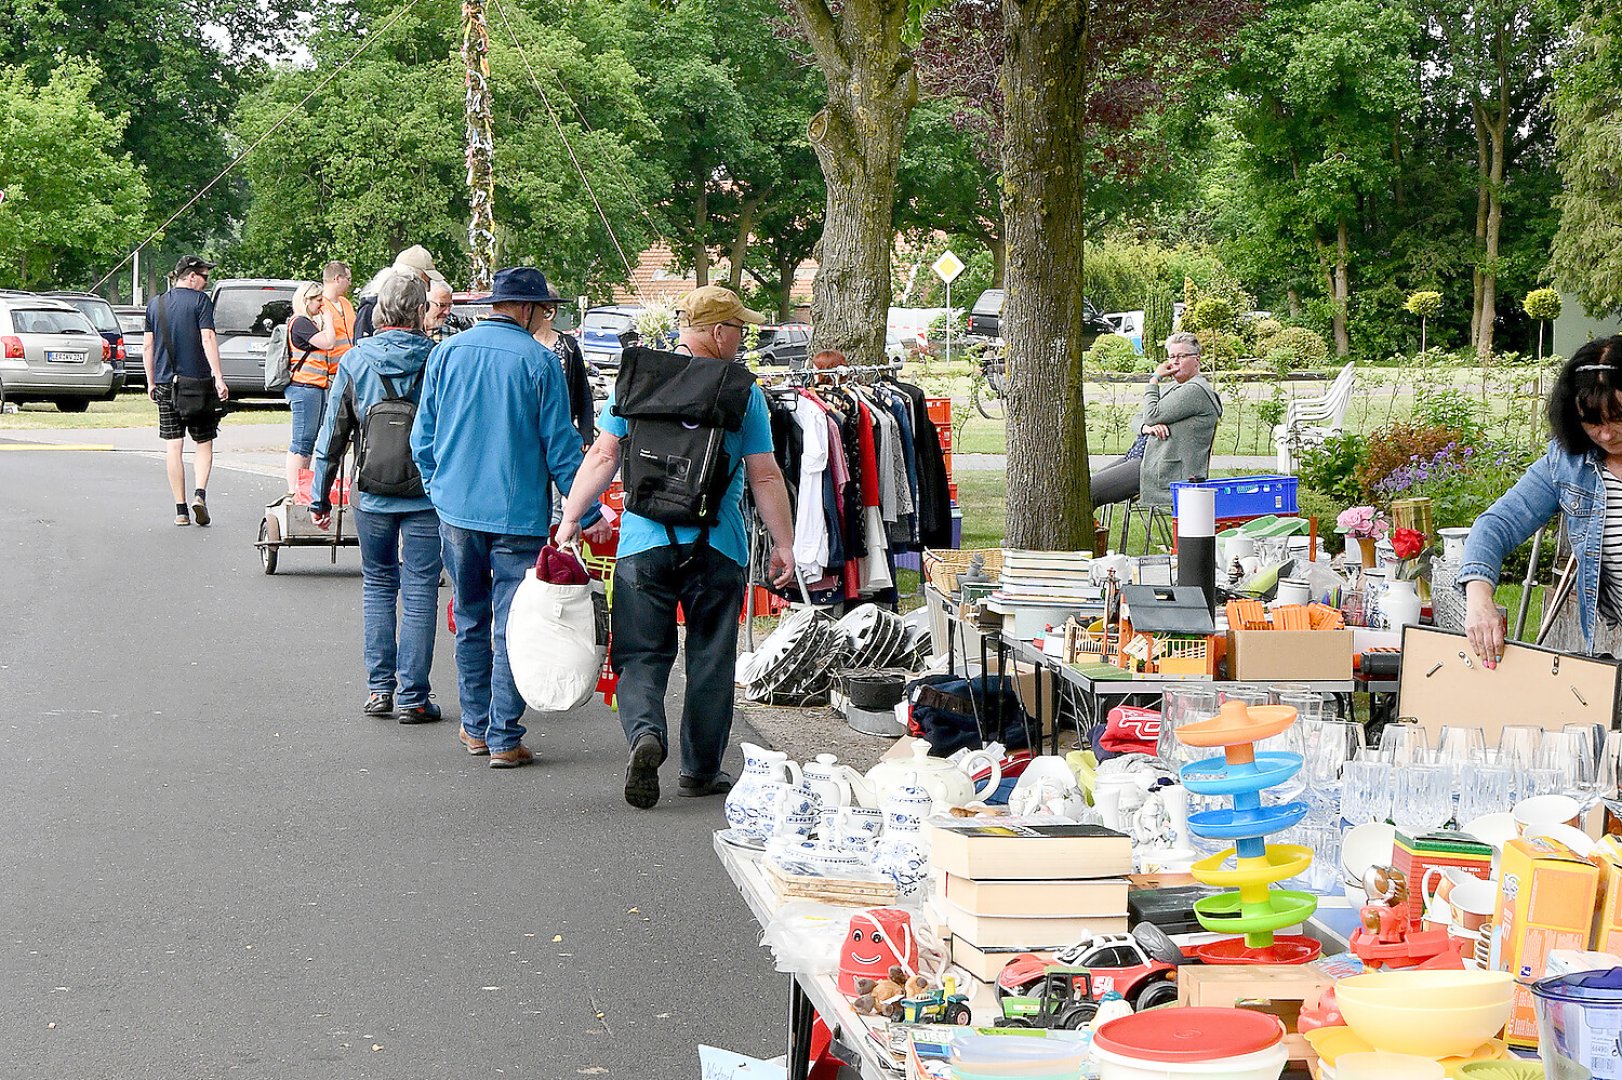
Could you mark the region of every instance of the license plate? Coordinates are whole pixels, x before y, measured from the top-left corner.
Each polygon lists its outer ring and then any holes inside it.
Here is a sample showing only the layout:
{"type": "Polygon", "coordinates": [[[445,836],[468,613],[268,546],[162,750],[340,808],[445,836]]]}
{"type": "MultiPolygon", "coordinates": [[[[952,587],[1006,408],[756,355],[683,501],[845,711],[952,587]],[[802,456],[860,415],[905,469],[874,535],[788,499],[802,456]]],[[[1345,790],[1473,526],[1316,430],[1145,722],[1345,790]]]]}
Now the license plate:
{"type": "Polygon", "coordinates": [[[55,350],[47,350],[45,355],[48,363],[63,363],[82,364],[85,360],[87,353],[55,350]]]}
{"type": "Polygon", "coordinates": [[[595,364],[600,364],[612,362],[616,359],[615,354],[611,353],[592,351],[585,351],[585,359],[589,362],[595,364]]]}

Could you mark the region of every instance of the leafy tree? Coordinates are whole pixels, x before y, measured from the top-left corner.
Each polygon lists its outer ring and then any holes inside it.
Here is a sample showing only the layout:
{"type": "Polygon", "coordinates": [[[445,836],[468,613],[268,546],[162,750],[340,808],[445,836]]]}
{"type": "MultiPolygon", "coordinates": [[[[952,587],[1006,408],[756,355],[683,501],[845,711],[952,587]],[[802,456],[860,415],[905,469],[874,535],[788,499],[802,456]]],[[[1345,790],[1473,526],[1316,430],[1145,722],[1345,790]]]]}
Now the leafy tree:
{"type": "Polygon", "coordinates": [[[1264,242],[1284,247],[1285,257],[1310,252],[1323,274],[1337,354],[1345,357],[1351,350],[1348,322],[1354,229],[1363,201],[1388,191],[1395,169],[1390,152],[1392,133],[1418,109],[1413,48],[1419,27],[1405,10],[1364,0],[1298,0],[1271,5],[1265,16],[1240,32],[1240,53],[1230,72],[1236,99],[1227,118],[1242,139],[1227,176],[1260,220],[1249,223],[1264,242]]]}
{"type": "Polygon", "coordinates": [[[1405,302],[1405,310],[1421,319],[1421,352],[1426,351],[1426,325],[1429,319],[1435,317],[1442,309],[1442,298],[1440,292],[1425,290],[1410,293],[1405,302]]]}
{"type": "Polygon", "coordinates": [[[100,261],[113,259],[138,237],[150,194],[141,172],[122,147],[121,137],[129,118],[122,114],[110,116],[99,111],[91,99],[101,75],[92,63],[72,60],[52,72],[39,87],[21,67],[0,67],[0,189],[5,195],[0,214],[0,286],[34,289],[81,283],[100,261]]]}
{"type": "MultiPolygon", "coordinates": [[[[254,193],[233,267],[276,276],[311,275],[326,258],[344,258],[364,277],[410,243],[426,245],[452,281],[467,273],[465,232],[468,210],[462,138],[462,68],[455,51],[457,11],[422,8],[396,24],[248,159],[243,168],[254,193]]],[[[637,76],[619,51],[588,48],[566,24],[540,24],[510,3],[490,22],[499,262],[540,264],[564,291],[602,294],[610,283],[627,279],[627,266],[652,233],[640,215],[651,175],[627,140],[653,137],[636,92],[637,76]],[[587,176],[589,191],[558,136],[560,126],[587,176]],[[508,26],[524,48],[522,56],[513,45],[508,26]]],[[[313,38],[314,70],[279,69],[263,90],[245,99],[239,121],[243,139],[258,139],[355,45],[354,29],[334,21],[313,38]]]]}
{"type": "Polygon", "coordinates": [[[1558,318],[1562,309],[1562,300],[1557,290],[1550,288],[1543,288],[1528,293],[1523,300],[1523,308],[1528,316],[1538,322],[1538,339],[1537,357],[1540,362],[1542,358],[1543,335],[1544,323],[1558,318]]]}
{"type": "Polygon", "coordinates": [[[1618,213],[1618,192],[1622,190],[1622,86],[1616,75],[1622,68],[1622,14],[1612,3],[1582,3],[1573,39],[1556,70],[1552,102],[1556,151],[1563,188],[1553,199],[1560,219],[1552,248],[1550,265],[1558,283],[1595,315],[1622,313],[1622,217],[1618,213]]]}

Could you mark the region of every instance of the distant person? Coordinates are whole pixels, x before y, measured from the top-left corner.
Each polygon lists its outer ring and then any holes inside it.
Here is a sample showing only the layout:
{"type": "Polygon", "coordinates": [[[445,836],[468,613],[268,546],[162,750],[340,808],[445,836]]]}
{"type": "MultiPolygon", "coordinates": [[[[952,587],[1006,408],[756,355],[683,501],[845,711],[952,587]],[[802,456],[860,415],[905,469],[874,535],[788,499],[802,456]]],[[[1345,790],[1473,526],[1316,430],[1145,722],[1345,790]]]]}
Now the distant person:
{"type": "MultiPolygon", "coordinates": [[[[718,523],[707,529],[666,525],[628,510],[621,521],[612,610],[612,664],[620,679],[617,692],[620,720],[631,748],[623,795],[632,807],[649,809],[659,801],[659,768],[669,753],[665,695],[678,647],[677,606],[684,612],[686,680],[680,743],[681,761],[678,795],[690,797],[718,796],[731,789],[732,777],[721,768],[733,721],[737,635],[748,557],[742,503],[746,482],[771,537],[770,576],[781,587],[794,578],[793,512],[774,452],[767,401],[759,385],[751,385],[740,430],[724,432],[723,449],[735,467],[721,502],[718,523]]],[[[746,308],[729,288],[705,285],[681,298],[679,351],[727,365],[734,363],[746,324],[762,325],[765,316],[746,308]]],[[[569,496],[557,534],[559,544],[574,538],[621,466],[621,442],[630,434],[627,420],[615,412],[616,396],[611,394],[598,417],[601,431],[569,496]]]]}
{"type": "MultiPolygon", "coordinates": [[[[438,582],[442,566],[439,518],[426,494],[385,495],[369,491],[365,476],[358,476],[352,491],[355,529],[360,545],[363,579],[363,651],[369,694],[361,710],[367,716],[395,716],[402,725],[441,720],[441,708],[430,700],[430,676],[438,614],[438,582]]],[[[331,521],[330,485],[349,446],[368,432],[368,411],[387,398],[418,402],[425,366],[434,345],[422,332],[428,294],[420,280],[411,275],[389,274],[382,280],[376,302],[376,332],[356,345],[339,364],[314,455],[311,512],[314,523],[325,530],[331,521]]],[[[408,444],[368,447],[368,471],[375,467],[372,456],[396,447],[408,452],[408,444]]],[[[407,456],[405,472],[416,471],[407,456]]]]}
{"type": "Polygon", "coordinates": [[[1167,359],[1156,368],[1145,391],[1145,403],[1134,421],[1135,443],[1124,459],[1091,476],[1091,497],[1095,507],[1123,501],[1137,495],[1144,504],[1167,506],[1172,505],[1170,483],[1207,479],[1215,432],[1223,411],[1219,396],[1200,371],[1201,348],[1196,335],[1179,331],[1166,340],[1167,359]],[[1173,379],[1173,386],[1162,391],[1163,380],[1173,379]]]}
{"type": "Polygon", "coordinates": [[[176,377],[211,381],[218,404],[229,399],[229,390],[223,375],[211,299],[203,292],[214,265],[193,254],[180,258],[173,274],[174,287],[147,303],[142,353],[149,398],[157,405],[159,436],[165,442],[167,479],[175,502],[175,526],[208,525],[211,520],[205,493],[212,469],[213,443],[218,433],[220,409],[212,407],[199,415],[183,418],[174,405],[176,377]],[[184,438],[189,434],[195,443],[195,487],[189,508],[185,496],[184,438]]]}
{"type": "Polygon", "coordinates": [[[539,343],[558,358],[564,375],[569,395],[572,420],[580,436],[583,449],[589,447],[595,438],[595,408],[588,368],[577,339],[571,335],[556,330],[553,325],[558,309],[558,304],[547,304],[539,308],[540,326],[533,335],[539,343]]]}
{"type": "Polygon", "coordinates": [[[316,350],[330,364],[332,372],[344,353],[353,346],[357,312],[348,298],[352,275],[349,265],[333,259],[324,265],[322,274],[321,311],[327,318],[326,326],[332,335],[332,344],[316,350]]]}
{"type": "MultiPolygon", "coordinates": [[[[541,308],[559,303],[539,269],[517,266],[495,275],[490,317],[434,347],[429,358],[411,442],[413,455],[440,522],[444,563],[452,583],[456,618],[456,651],[462,726],[459,737],[469,754],[489,756],[492,769],[529,765],[535,756],[521,741],[526,731],[520,721],[525,708],[507,661],[506,624],[513,596],[547,540],[551,522],[551,485],[570,493],[583,457],[578,433],[570,422],[569,399],[559,361],[532,337],[542,324],[541,308]]],[[[595,506],[585,517],[588,539],[604,542],[611,532],[595,506]]]]}
{"type": "MultiPolygon", "coordinates": [[[[390,266],[376,275],[363,291],[360,304],[356,310],[354,339],[358,341],[374,332],[374,309],[380,284],[384,276],[391,270],[414,274],[430,288],[437,284],[449,286],[445,278],[438,270],[431,254],[422,245],[414,245],[399,252],[390,266]]],[[[425,323],[425,329],[432,329],[432,323],[425,323]]]]}
{"type": "Polygon", "coordinates": [[[427,292],[428,310],[424,323],[424,333],[436,344],[448,338],[466,327],[461,321],[453,316],[454,295],[449,285],[443,279],[430,283],[427,292]]]}
{"type": "Polygon", "coordinates": [[[322,420],[332,376],[338,366],[325,352],[337,344],[330,312],[324,308],[321,283],[305,282],[295,293],[287,334],[290,380],[283,392],[291,411],[291,436],[285,463],[287,490],[292,495],[298,493],[300,472],[310,468],[312,451],[322,420]]]}

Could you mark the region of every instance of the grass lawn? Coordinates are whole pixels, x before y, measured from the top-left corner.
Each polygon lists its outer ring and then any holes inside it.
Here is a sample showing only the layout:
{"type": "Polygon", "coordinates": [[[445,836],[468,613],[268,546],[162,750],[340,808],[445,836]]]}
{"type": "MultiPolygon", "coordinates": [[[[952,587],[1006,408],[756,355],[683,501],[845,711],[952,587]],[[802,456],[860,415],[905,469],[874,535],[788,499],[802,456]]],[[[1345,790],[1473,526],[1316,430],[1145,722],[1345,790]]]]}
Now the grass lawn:
{"type": "MultiPolygon", "coordinates": [[[[157,408],[142,392],[122,393],[112,402],[94,401],[84,413],[62,413],[49,403],[26,403],[16,414],[0,414],[0,431],[50,430],[55,429],[157,427],[157,408]]],[[[276,423],[287,422],[288,412],[285,401],[256,399],[249,402],[234,404],[223,420],[225,425],[276,423]]]]}

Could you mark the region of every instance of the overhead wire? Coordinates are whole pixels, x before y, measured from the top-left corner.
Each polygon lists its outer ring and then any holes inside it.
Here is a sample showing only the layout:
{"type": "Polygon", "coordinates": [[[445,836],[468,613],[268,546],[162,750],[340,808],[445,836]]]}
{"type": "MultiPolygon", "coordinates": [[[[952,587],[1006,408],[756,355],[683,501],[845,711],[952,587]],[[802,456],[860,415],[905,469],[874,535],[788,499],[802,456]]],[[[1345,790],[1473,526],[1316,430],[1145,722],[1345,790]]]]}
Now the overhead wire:
{"type": "Polygon", "coordinates": [[[224,169],[197,192],[178,210],[133,249],[91,288],[90,292],[96,292],[115,274],[119,272],[141,249],[158,237],[298,112],[382,36],[384,32],[413,9],[421,0],[407,0],[406,4],[369,35],[366,40],[250,145],[233,159],[224,169]]]}
{"type": "Polygon", "coordinates": [[[541,100],[575,169],[603,224],[610,240],[624,265],[631,290],[640,300],[641,294],[635,279],[635,267],[629,259],[582,165],[550,99],[535,73],[524,49],[500,0],[492,0],[492,4],[508,33],[533,86],[541,100]]]}

